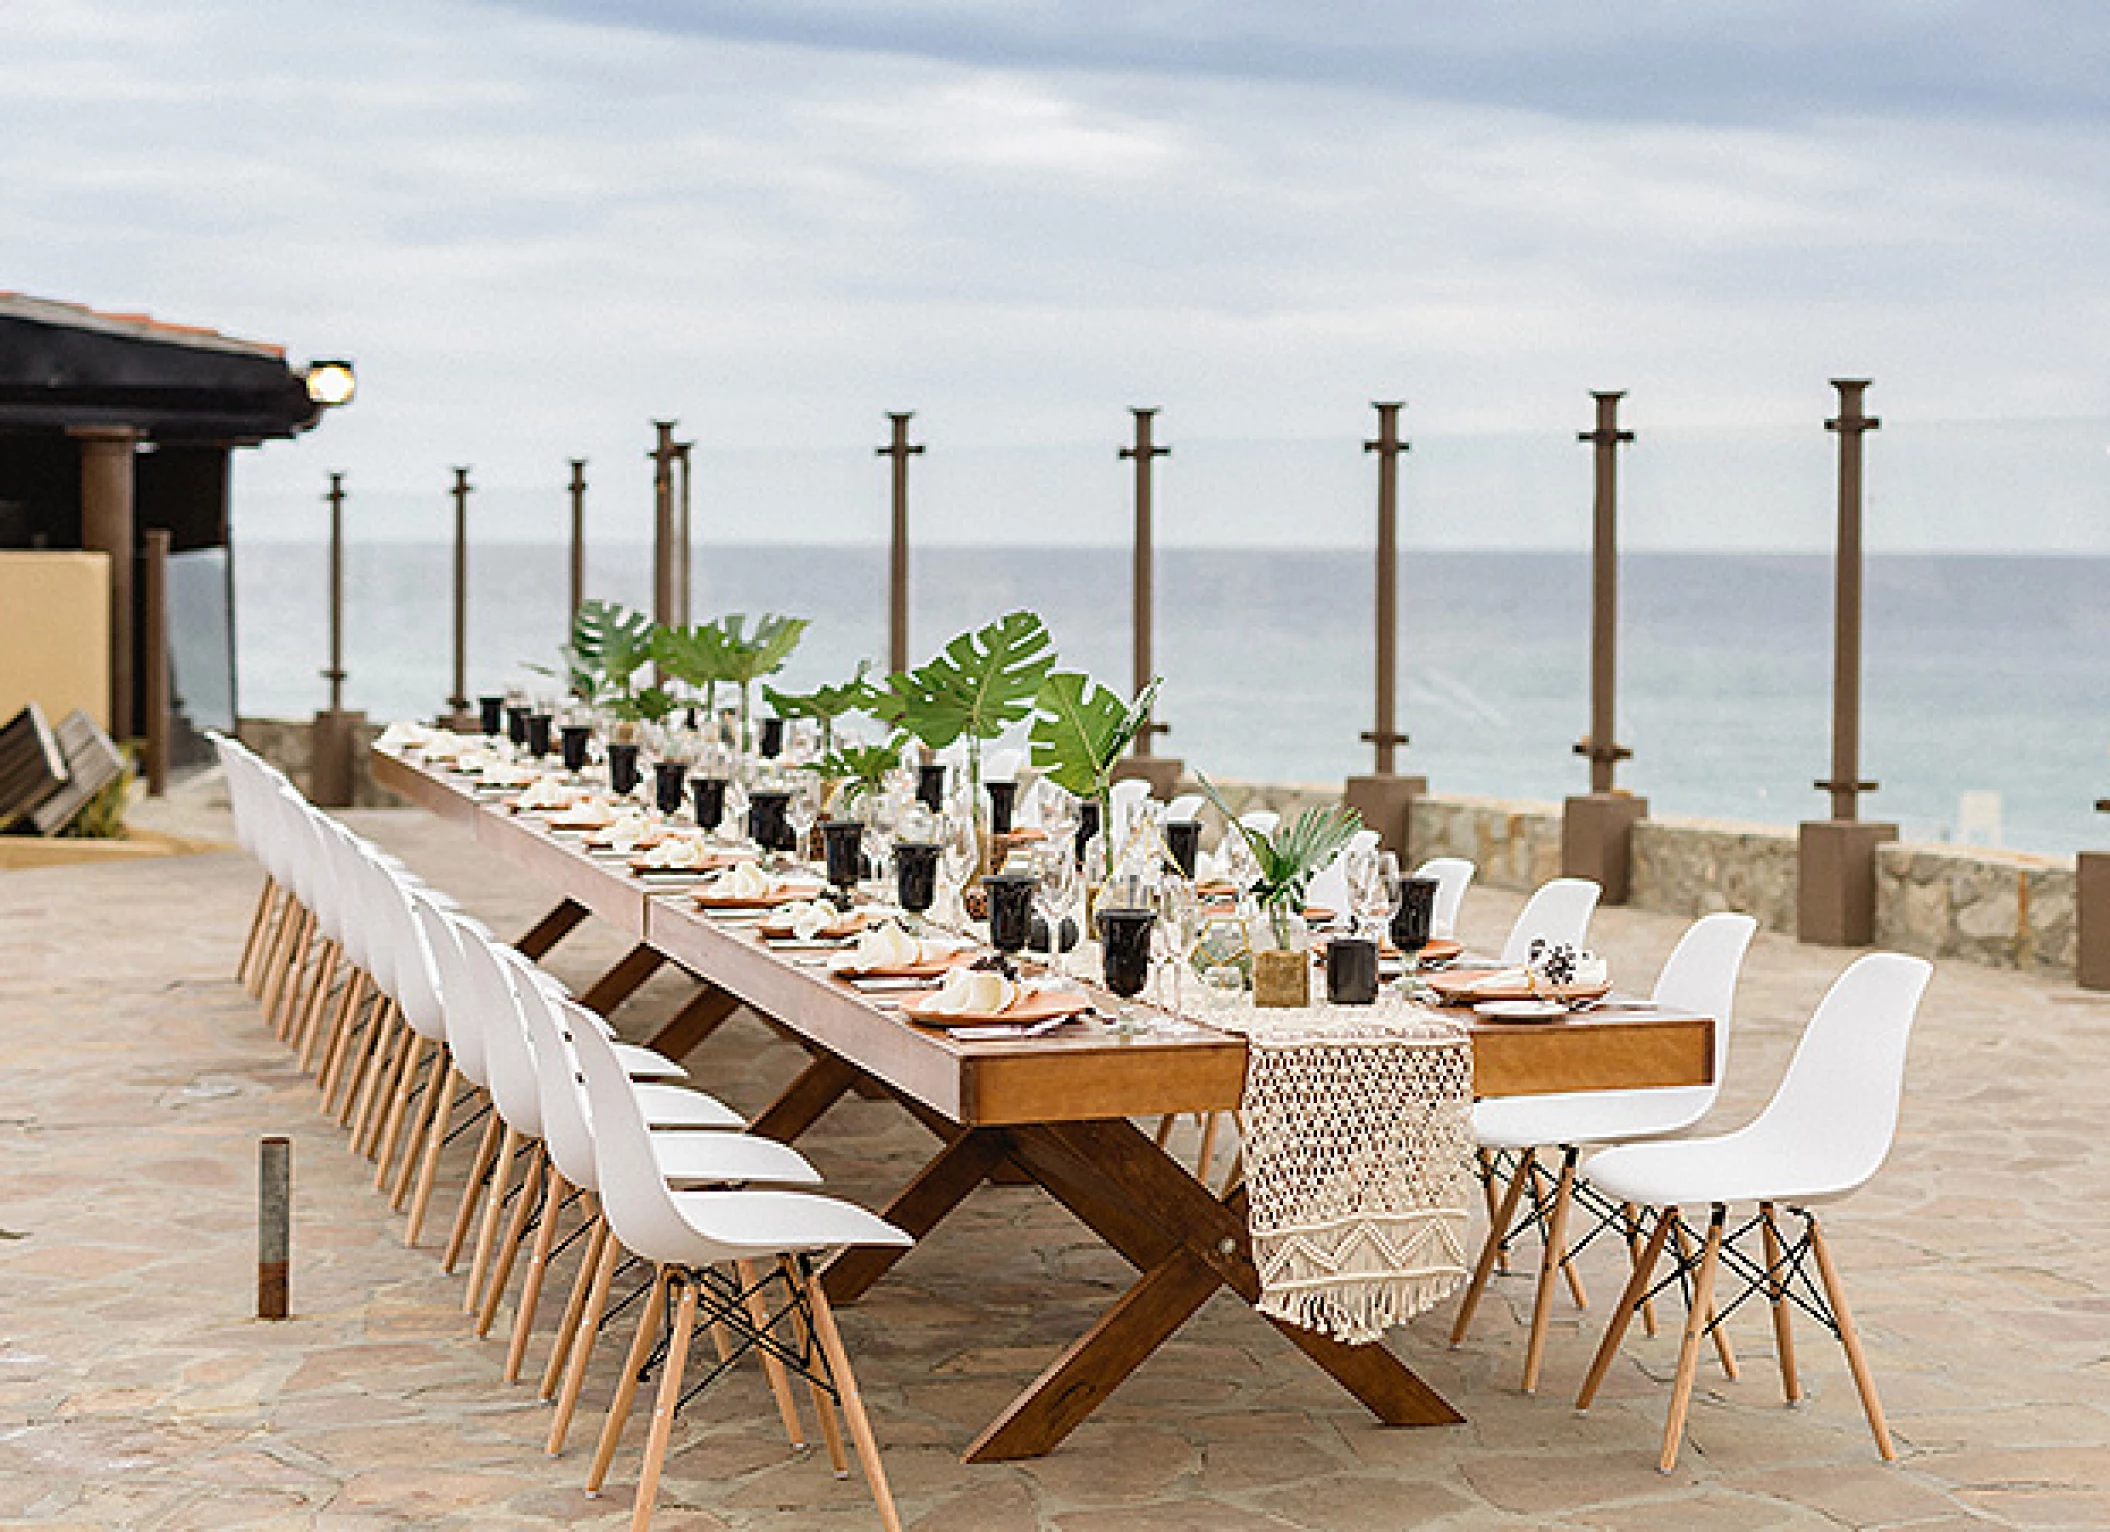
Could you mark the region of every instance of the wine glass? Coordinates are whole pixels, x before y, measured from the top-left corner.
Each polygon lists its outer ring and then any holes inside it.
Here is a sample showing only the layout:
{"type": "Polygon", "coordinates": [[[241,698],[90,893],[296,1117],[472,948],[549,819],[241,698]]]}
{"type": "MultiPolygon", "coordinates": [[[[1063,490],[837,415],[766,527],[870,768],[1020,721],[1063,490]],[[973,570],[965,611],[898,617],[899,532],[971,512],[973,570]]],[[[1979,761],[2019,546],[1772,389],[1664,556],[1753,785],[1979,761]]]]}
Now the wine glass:
{"type": "Polygon", "coordinates": [[[1169,975],[1169,1009],[1176,1015],[1183,1015],[1185,973],[1199,938],[1202,905],[1193,883],[1186,877],[1165,880],[1159,895],[1160,930],[1165,949],[1165,970],[1169,975]]]}
{"type": "MultiPolygon", "coordinates": [[[[1157,912],[1151,908],[1107,907],[1098,912],[1103,964],[1103,978],[1107,989],[1124,1001],[1133,1000],[1148,984],[1152,966],[1153,931],[1157,921],[1157,912]]],[[[1132,1007],[1125,1004],[1117,1007],[1116,1031],[1128,1034],[1143,1030],[1143,1023],[1132,1007]]]]}
{"type": "MultiPolygon", "coordinates": [[[[1076,829],[1073,823],[1066,835],[1050,833],[1042,866],[1041,900],[1050,935],[1050,962],[1056,973],[1066,977],[1069,971],[1069,954],[1063,943],[1064,928],[1079,923],[1084,893],[1084,878],[1070,843],[1076,829]]],[[[1077,946],[1082,946],[1081,927],[1077,946]]]]}
{"type": "Polygon", "coordinates": [[[977,839],[973,817],[955,805],[940,817],[940,838],[947,891],[947,922],[954,925],[964,924],[966,919],[964,900],[967,887],[978,860],[977,839]]]}
{"type": "Polygon", "coordinates": [[[794,862],[807,860],[810,847],[810,835],[818,817],[818,781],[811,773],[794,772],[790,783],[786,817],[794,837],[792,856],[794,862]]]}

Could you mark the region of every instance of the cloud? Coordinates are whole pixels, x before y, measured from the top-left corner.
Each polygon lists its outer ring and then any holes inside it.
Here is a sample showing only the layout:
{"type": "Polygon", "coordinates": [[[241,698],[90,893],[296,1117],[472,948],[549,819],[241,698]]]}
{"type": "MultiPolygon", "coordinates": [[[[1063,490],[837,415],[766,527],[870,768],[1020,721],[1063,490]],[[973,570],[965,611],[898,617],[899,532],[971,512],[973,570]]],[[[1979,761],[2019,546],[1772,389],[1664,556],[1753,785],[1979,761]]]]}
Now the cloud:
{"type": "Polygon", "coordinates": [[[675,417],[697,442],[698,523],[706,538],[870,538],[884,525],[883,410],[918,410],[918,530],[935,539],[1115,539],[1124,527],[1126,406],[1165,407],[1165,536],[1183,541],[1358,540],[1368,519],[1368,400],[1408,398],[1415,537],[1454,545],[1580,542],[1589,388],[1631,390],[1635,538],[1661,546],[1822,544],[1831,375],[1875,376],[1874,484],[1912,503],[1878,535],[1918,546],[2110,546],[2100,522],[2103,426],[2035,426],[1945,438],[1934,422],[2110,415],[2110,309],[2094,270],[2110,221],[2110,160],[2091,95],[2102,24],[2074,9],[2061,47],[2037,10],[1994,33],[1978,8],[1856,7],[1818,37],[1815,7],[1470,8],[930,5],[568,8],[410,2],[295,13],[254,0],[0,7],[0,285],[209,324],[360,362],[360,400],[309,438],[243,458],[241,535],[314,535],[322,470],[348,467],[367,533],[441,530],[451,465],[474,466],[492,534],[555,532],[569,457],[589,457],[597,536],[643,537],[650,419],[675,417]]]}

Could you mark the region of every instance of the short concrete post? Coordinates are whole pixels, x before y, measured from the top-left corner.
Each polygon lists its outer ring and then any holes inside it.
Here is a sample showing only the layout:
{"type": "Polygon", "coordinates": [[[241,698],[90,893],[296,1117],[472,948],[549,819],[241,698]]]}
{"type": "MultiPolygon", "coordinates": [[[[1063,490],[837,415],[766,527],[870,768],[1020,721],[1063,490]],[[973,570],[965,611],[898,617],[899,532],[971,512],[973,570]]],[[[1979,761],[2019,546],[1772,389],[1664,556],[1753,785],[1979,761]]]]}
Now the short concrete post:
{"type": "Polygon", "coordinates": [[[1799,826],[1798,936],[1801,941],[1835,946],[1867,946],[1874,938],[1877,847],[1898,837],[1896,825],[1858,821],[1858,796],[1876,789],[1877,783],[1860,779],[1859,748],[1862,620],[1862,529],[1863,437],[1881,424],[1862,410],[1867,380],[1833,380],[1839,395],[1839,412],[1825,427],[1838,435],[1838,544],[1835,563],[1835,644],[1832,772],[1829,779],[1814,784],[1832,798],[1832,818],[1799,826]]]}
{"type": "MultiPolygon", "coordinates": [[[[2081,852],[2077,858],[2077,980],[2084,989],[2110,990],[2110,852],[2081,852]]],[[[2110,797],[2096,802],[2097,811],[2110,814],[2110,797]]]]}
{"type": "Polygon", "coordinates": [[[1616,789],[1616,765],[1632,753],[1616,742],[1617,538],[1617,448],[1634,440],[1633,432],[1619,428],[1617,414],[1622,391],[1595,391],[1595,428],[1579,434],[1579,440],[1594,446],[1592,591],[1591,716],[1589,736],[1574,747],[1590,764],[1590,792],[1565,799],[1562,826],[1562,867],[1565,875],[1597,881],[1607,904],[1625,904],[1630,892],[1632,828],[1647,815],[1648,800],[1616,789]]]}
{"type": "Polygon", "coordinates": [[[282,1320],[288,1318],[290,1290],[290,1140],[284,1136],[271,1136],[260,1140],[259,1166],[257,1315],[263,1320],[282,1320]]]}

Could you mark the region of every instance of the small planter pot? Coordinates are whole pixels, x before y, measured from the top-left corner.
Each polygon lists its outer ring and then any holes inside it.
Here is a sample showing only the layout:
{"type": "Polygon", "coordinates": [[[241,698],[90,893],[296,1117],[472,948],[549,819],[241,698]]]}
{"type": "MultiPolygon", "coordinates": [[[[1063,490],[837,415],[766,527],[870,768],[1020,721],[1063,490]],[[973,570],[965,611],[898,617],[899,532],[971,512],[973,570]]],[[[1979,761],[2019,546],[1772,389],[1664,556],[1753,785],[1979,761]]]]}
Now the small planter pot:
{"type": "Polygon", "coordinates": [[[1298,949],[1266,948],[1252,953],[1254,1002],[1256,1006],[1270,1008],[1296,1008],[1310,1005],[1310,959],[1307,951],[1298,949]]]}

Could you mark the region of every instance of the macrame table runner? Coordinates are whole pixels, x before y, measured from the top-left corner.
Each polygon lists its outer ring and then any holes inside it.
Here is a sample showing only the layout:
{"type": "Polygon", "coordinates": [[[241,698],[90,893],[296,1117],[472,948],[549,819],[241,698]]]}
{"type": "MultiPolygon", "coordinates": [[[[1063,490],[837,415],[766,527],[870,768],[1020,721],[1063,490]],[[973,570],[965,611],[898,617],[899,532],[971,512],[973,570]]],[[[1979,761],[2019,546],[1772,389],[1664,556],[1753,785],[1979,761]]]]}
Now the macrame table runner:
{"type": "Polygon", "coordinates": [[[1210,1026],[1245,1035],[1250,1055],[1241,1109],[1251,1240],[1262,1288],[1260,1311],[1351,1345],[1371,1342],[1448,1296],[1468,1270],[1465,1243],[1471,1174],[1472,1057],[1466,1028],[1418,1006],[1386,998],[1376,1006],[1264,1010],[1247,1003],[1195,1008],[1210,1026]]]}

